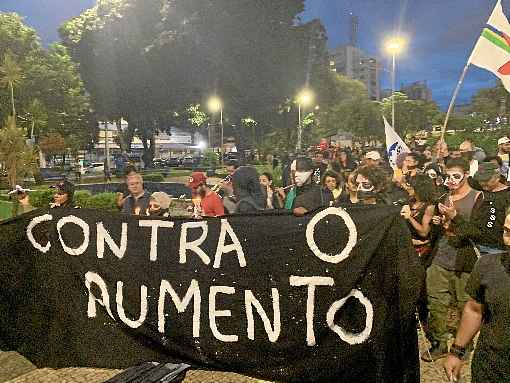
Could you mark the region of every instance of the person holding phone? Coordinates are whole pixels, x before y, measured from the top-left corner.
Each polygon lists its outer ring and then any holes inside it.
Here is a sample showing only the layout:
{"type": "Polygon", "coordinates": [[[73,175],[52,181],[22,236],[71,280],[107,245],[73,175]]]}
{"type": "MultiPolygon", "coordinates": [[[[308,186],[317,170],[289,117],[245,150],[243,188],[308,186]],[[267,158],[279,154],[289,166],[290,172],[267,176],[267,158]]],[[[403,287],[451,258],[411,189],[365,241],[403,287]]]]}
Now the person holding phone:
{"type": "Polygon", "coordinates": [[[457,308],[461,313],[469,297],[465,290],[466,283],[477,259],[476,253],[473,245],[469,238],[458,236],[455,231],[452,222],[458,214],[468,221],[470,219],[473,209],[482,192],[470,188],[468,181],[470,167],[468,162],[461,158],[456,158],[448,161],[446,165],[445,183],[449,191],[448,197],[442,202],[438,202],[438,210],[440,215],[433,218],[433,223],[440,223],[443,228],[442,235],[435,246],[432,264],[427,271],[427,288],[429,316],[429,337],[431,344],[429,352],[422,355],[423,360],[429,362],[446,356],[448,351],[447,342],[449,334],[447,328],[448,309],[452,300],[457,302],[457,308]]]}

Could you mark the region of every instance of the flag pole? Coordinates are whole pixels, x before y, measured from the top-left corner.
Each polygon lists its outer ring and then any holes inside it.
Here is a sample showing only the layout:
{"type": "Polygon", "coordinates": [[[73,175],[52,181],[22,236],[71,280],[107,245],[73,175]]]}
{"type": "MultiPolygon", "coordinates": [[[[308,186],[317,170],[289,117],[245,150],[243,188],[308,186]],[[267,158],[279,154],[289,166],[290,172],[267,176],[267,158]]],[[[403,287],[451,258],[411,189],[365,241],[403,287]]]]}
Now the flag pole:
{"type": "Polygon", "coordinates": [[[442,126],[440,142],[444,142],[444,138],[446,130],[450,115],[453,110],[455,103],[457,97],[469,67],[470,63],[469,60],[468,62],[465,66],[456,87],[451,100],[449,106],[445,119],[443,126],[442,126]]]}

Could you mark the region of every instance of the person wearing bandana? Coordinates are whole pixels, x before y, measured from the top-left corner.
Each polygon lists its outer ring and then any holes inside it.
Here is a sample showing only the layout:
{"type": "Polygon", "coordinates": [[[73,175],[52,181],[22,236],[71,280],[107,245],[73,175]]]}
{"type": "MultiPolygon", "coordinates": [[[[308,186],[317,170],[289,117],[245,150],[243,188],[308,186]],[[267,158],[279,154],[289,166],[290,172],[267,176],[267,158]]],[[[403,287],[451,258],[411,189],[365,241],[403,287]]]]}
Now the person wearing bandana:
{"type": "Polygon", "coordinates": [[[508,382],[510,378],[510,258],[509,250],[510,246],[510,211],[506,211],[502,240],[506,248],[505,253],[483,256],[477,261],[466,285],[466,290],[469,295],[469,299],[464,308],[459,329],[444,365],[445,372],[449,381],[459,381],[461,368],[467,352],[467,348],[477,333],[480,332],[471,367],[471,373],[472,383],[497,383],[508,382]]]}
{"type": "Polygon", "coordinates": [[[293,214],[297,216],[302,216],[309,212],[317,209],[321,207],[330,207],[334,200],[333,195],[329,190],[324,188],[312,181],[314,169],[312,162],[309,158],[298,158],[296,161],[296,171],[294,176],[296,187],[296,196],[292,208],[293,214]]]}
{"type": "Polygon", "coordinates": [[[433,217],[433,223],[442,225],[443,229],[442,237],[438,241],[434,250],[435,254],[431,265],[427,271],[427,280],[428,306],[430,315],[429,320],[429,335],[431,346],[429,352],[422,355],[423,360],[429,362],[446,356],[448,350],[447,345],[448,336],[447,323],[448,310],[452,297],[457,303],[460,313],[469,297],[465,291],[467,280],[477,258],[472,242],[466,237],[458,236],[451,221],[458,215],[465,219],[470,220],[473,209],[481,192],[471,188],[468,182],[469,172],[469,163],[460,157],[448,161],[446,165],[446,185],[449,190],[449,194],[443,201],[438,203],[438,209],[441,215],[433,217]]]}

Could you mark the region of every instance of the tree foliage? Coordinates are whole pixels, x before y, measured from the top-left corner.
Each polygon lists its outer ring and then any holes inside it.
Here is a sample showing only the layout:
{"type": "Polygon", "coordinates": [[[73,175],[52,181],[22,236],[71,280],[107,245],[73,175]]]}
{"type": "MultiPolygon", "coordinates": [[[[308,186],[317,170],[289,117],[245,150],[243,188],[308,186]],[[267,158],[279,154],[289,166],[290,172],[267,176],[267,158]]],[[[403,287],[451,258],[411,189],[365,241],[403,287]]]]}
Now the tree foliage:
{"type": "Polygon", "coordinates": [[[16,115],[20,117],[18,123],[31,133],[33,126],[36,138],[42,135],[58,132],[64,137],[78,139],[81,146],[89,142],[94,130],[89,113],[89,102],[75,62],[73,62],[65,47],[59,44],[52,45],[47,49],[43,49],[35,31],[24,24],[23,20],[16,14],[9,13],[0,13],[0,57],[3,61],[0,70],[0,81],[7,85],[0,88],[0,120],[4,120],[10,115],[16,115]]]}
{"type": "Polygon", "coordinates": [[[159,0],[120,0],[116,1],[99,1],[98,5],[66,23],[60,31],[64,43],[80,66],[80,71],[91,97],[94,110],[100,116],[111,121],[123,117],[134,129],[136,134],[147,143],[156,131],[164,130],[176,123],[175,114],[181,115],[190,105],[203,104],[211,94],[218,94],[222,100],[225,120],[239,126],[241,117],[252,116],[258,123],[257,128],[258,136],[279,127],[278,105],[285,99],[292,99],[301,87],[319,83],[324,74],[317,70],[326,57],[324,28],[317,22],[302,25],[297,17],[304,9],[304,0],[265,0],[261,1],[243,0],[175,0],[163,2],[159,0]]]}
{"type": "MultiPolygon", "coordinates": [[[[430,102],[418,100],[410,100],[405,94],[398,92],[394,93],[395,111],[395,129],[397,133],[403,137],[409,134],[422,130],[430,130],[439,113],[440,113],[438,106],[435,102],[430,102]]],[[[388,97],[381,101],[381,113],[386,117],[388,121],[391,121],[392,109],[392,98],[388,97]]]]}
{"type": "Polygon", "coordinates": [[[15,120],[12,116],[7,119],[6,125],[0,131],[0,161],[7,171],[9,185],[13,187],[26,176],[32,173],[36,167],[37,161],[37,156],[34,148],[26,143],[26,134],[24,129],[17,127],[15,120]]]}

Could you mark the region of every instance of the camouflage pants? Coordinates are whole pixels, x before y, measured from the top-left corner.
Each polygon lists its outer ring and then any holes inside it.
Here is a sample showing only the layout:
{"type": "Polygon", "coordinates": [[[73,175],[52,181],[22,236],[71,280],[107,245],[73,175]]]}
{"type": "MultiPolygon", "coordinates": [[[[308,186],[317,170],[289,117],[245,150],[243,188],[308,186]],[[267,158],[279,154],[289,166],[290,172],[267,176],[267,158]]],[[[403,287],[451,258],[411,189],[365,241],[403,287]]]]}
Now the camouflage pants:
{"type": "Polygon", "coordinates": [[[447,319],[448,321],[448,310],[452,302],[456,302],[459,315],[459,319],[465,304],[469,299],[469,295],[465,291],[466,284],[469,277],[469,273],[463,273],[447,270],[440,266],[432,264],[427,271],[427,276],[426,280],[427,286],[429,315],[429,335],[431,339],[440,343],[446,344],[448,340],[447,319]]]}

